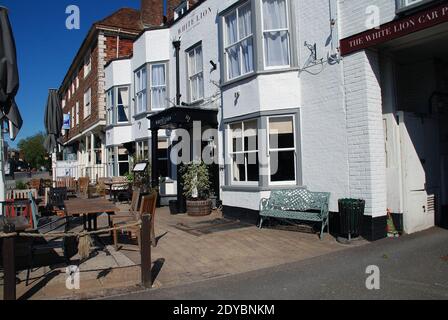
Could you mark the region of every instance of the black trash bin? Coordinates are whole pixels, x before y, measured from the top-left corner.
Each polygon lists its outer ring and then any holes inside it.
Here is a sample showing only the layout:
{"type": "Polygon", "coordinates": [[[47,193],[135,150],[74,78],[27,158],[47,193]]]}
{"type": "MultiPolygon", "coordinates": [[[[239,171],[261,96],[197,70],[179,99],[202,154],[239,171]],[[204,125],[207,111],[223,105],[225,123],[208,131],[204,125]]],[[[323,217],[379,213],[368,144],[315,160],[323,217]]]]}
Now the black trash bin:
{"type": "Polygon", "coordinates": [[[170,202],[169,200],[169,204],[170,214],[173,215],[177,215],[179,213],[178,202],[177,200],[171,200],[170,202]]]}
{"type": "Polygon", "coordinates": [[[354,238],[358,238],[361,234],[362,222],[363,217],[365,208],[365,200],[357,199],[339,199],[340,231],[340,236],[350,241],[354,238]]]}

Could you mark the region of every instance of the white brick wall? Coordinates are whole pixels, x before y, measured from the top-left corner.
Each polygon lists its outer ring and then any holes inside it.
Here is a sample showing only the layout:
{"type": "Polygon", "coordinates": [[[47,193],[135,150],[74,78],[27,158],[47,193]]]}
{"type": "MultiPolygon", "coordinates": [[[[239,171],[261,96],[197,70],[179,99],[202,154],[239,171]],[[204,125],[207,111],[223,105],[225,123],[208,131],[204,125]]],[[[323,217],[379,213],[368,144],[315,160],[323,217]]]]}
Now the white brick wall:
{"type": "Polygon", "coordinates": [[[375,217],[386,215],[386,205],[387,207],[385,164],[384,137],[382,118],[382,102],[380,82],[378,54],[371,51],[363,51],[346,57],[343,61],[346,96],[348,147],[350,190],[350,196],[366,199],[366,214],[375,217]]]}
{"type": "Polygon", "coordinates": [[[395,16],[396,5],[395,0],[338,0],[340,16],[340,21],[339,21],[341,32],[341,38],[345,38],[361,32],[366,31],[366,20],[370,17],[366,13],[367,8],[372,5],[377,6],[380,10],[380,24],[384,24],[393,20],[395,16]]]}
{"type": "MultiPolygon", "coordinates": [[[[326,191],[331,192],[331,199],[330,210],[338,211],[337,199],[350,196],[349,183],[348,153],[342,65],[338,64],[332,65],[325,64],[313,67],[302,72],[299,77],[301,82],[302,131],[302,141],[303,173],[304,185],[315,191],[326,191]]],[[[330,27],[329,0],[298,1],[297,14],[298,28],[300,36],[298,43],[300,55],[299,61],[302,67],[311,53],[304,45],[304,41],[317,44],[318,58],[326,58],[331,51],[331,43],[327,43],[330,27]]],[[[334,47],[337,47],[337,38],[335,38],[334,47]]]]}

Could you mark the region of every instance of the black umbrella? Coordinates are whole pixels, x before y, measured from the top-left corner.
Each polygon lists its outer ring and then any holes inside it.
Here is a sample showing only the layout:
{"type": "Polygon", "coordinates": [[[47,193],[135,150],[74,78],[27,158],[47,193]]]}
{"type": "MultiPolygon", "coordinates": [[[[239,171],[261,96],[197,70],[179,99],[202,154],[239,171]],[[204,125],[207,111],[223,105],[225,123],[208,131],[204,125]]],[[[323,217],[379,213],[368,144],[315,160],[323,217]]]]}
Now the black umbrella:
{"type": "Polygon", "coordinates": [[[15,97],[19,88],[19,80],[15,42],[13,36],[10,22],[8,16],[7,8],[0,7],[0,112],[0,121],[9,120],[10,130],[12,139],[15,139],[23,123],[19,110],[15,102],[15,97]]]}
{"type": "Polygon", "coordinates": [[[53,153],[58,145],[58,140],[61,134],[63,123],[63,112],[61,106],[59,97],[56,89],[50,89],[46,108],[45,113],[45,117],[44,122],[46,130],[48,135],[44,143],[44,146],[48,153],[53,153]]]}

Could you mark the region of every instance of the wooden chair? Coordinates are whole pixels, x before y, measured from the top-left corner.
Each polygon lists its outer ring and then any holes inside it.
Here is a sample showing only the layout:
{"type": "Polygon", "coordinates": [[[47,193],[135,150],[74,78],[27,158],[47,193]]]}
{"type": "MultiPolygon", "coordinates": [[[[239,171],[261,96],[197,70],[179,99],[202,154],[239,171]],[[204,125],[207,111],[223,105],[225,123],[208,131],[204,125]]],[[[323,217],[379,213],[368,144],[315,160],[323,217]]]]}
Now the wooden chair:
{"type": "Polygon", "coordinates": [[[109,179],[110,178],[98,178],[97,180],[97,184],[96,191],[98,195],[102,197],[106,197],[108,189],[107,188],[105,184],[109,179]]]}
{"type": "Polygon", "coordinates": [[[87,196],[88,192],[88,188],[90,183],[90,179],[87,177],[80,177],[78,181],[79,193],[84,196],[87,196]]]}
{"type": "MultiPolygon", "coordinates": [[[[70,229],[70,219],[68,216],[64,217],[42,217],[39,213],[38,208],[32,194],[29,192],[29,198],[32,214],[32,229],[26,232],[45,234],[53,231],[66,232],[70,229]]],[[[31,242],[29,248],[29,261],[26,279],[26,284],[28,287],[30,275],[34,268],[35,262],[35,256],[40,252],[48,252],[49,250],[62,249],[65,262],[68,266],[70,260],[67,249],[67,237],[57,238],[51,238],[45,241],[41,239],[31,237],[31,242]]]]}
{"type": "Polygon", "coordinates": [[[34,198],[37,199],[38,195],[38,191],[35,189],[27,189],[25,190],[9,190],[6,195],[6,199],[9,200],[13,200],[11,199],[17,200],[21,200],[28,199],[28,194],[31,192],[34,198]]]}
{"type": "Polygon", "coordinates": [[[59,188],[67,188],[67,191],[70,195],[75,196],[77,191],[77,184],[76,180],[72,177],[58,177],[56,180],[56,186],[59,188]]]}
{"type": "Polygon", "coordinates": [[[130,221],[134,221],[138,219],[139,211],[139,205],[141,194],[140,189],[136,187],[133,192],[131,203],[129,210],[130,211],[121,212],[115,215],[111,216],[111,219],[112,223],[117,222],[130,221]]]}
{"type": "Polygon", "coordinates": [[[61,217],[65,216],[65,202],[68,198],[68,193],[67,188],[63,187],[64,188],[51,188],[49,192],[48,198],[48,203],[47,208],[50,214],[55,215],[61,217]]]}
{"type": "Polygon", "coordinates": [[[28,185],[31,190],[32,189],[40,190],[41,186],[41,179],[33,179],[28,182],[28,185]]]}
{"type": "MultiPolygon", "coordinates": [[[[115,227],[135,221],[139,220],[144,214],[151,214],[151,231],[150,229],[151,237],[151,243],[154,247],[157,245],[155,237],[155,215],[156,209],[158,192],[155,192],[150,195],[146,196],[142,198],[140,209],[137,215],[135,215],[133,219],[122,220],[113,222],[113,226],[115,227]]],[[[138,245],[140,246],[141,242],[140,227],[136,226],[137,227],[129,227],[122,231],[129,232],[133,236],[137,238],[138,245]]],[[[118,251],[118,233],[116,229],[114,232],[114,244],[117,251],[118,251]]]]}

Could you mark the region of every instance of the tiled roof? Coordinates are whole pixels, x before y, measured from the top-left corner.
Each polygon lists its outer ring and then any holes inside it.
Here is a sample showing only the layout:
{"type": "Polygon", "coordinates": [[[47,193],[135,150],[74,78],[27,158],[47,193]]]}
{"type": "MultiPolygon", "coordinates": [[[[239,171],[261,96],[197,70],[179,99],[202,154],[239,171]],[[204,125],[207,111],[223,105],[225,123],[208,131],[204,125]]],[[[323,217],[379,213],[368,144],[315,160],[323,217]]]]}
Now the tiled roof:
{"type": "Polygon", "coordinates": [[[106,26],[117,28],[122,28],[122,29],[139,31],[143,30],[143,26],[141,22],[140,11],[135,9],[129,8],[122,8],[112,14],[104,19],[100,20],[95,23],[96,26],[106,26]]]}

